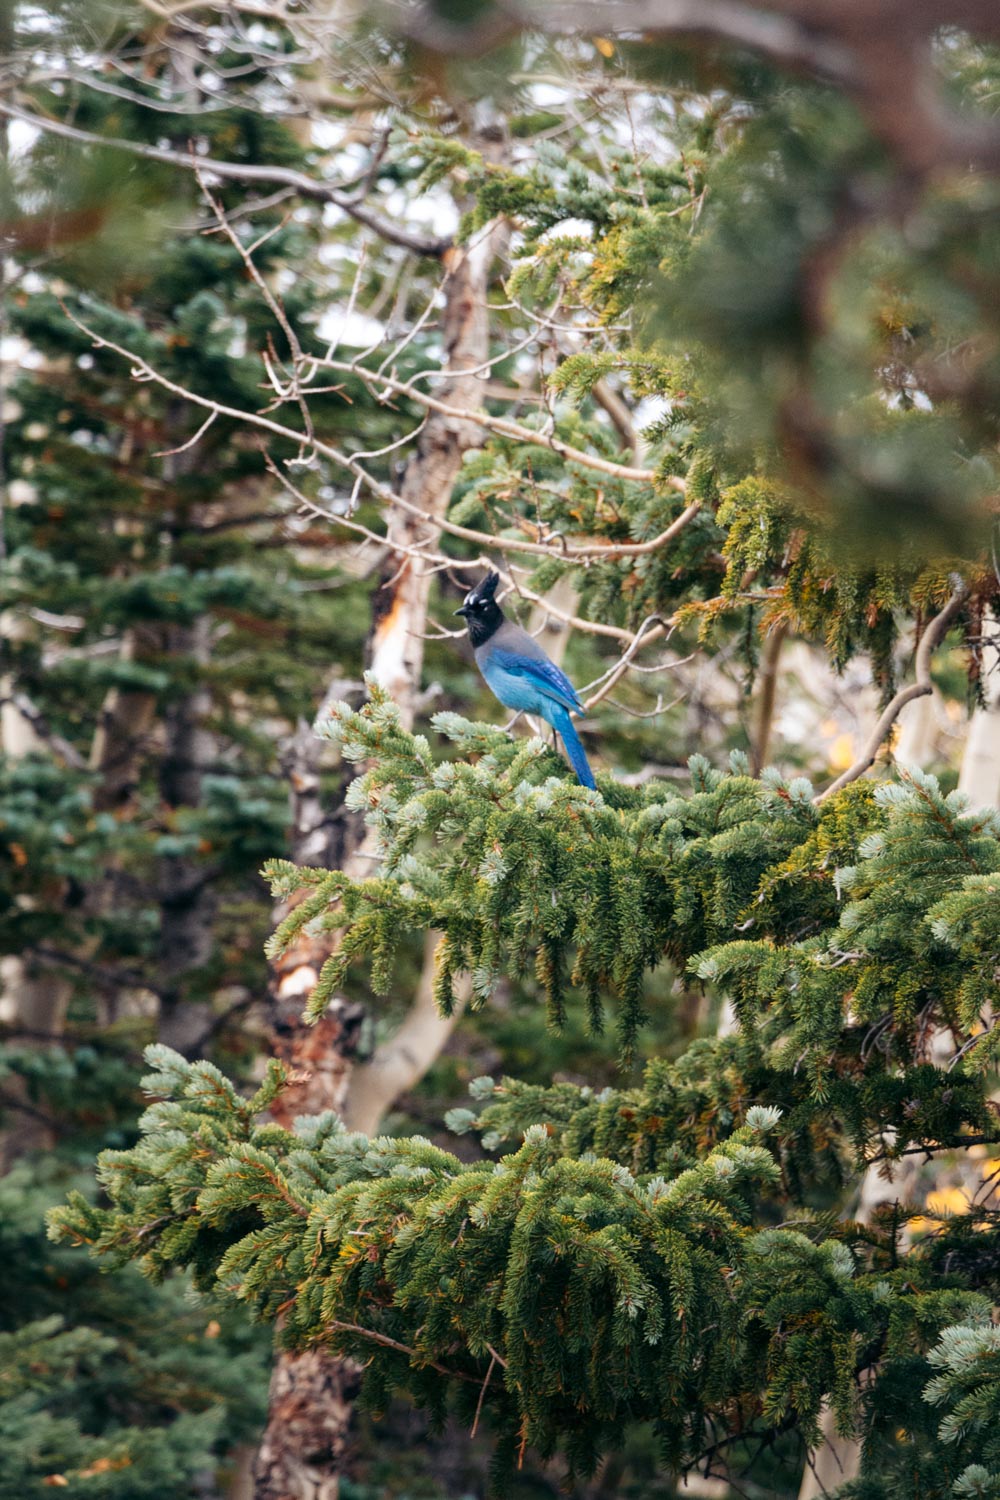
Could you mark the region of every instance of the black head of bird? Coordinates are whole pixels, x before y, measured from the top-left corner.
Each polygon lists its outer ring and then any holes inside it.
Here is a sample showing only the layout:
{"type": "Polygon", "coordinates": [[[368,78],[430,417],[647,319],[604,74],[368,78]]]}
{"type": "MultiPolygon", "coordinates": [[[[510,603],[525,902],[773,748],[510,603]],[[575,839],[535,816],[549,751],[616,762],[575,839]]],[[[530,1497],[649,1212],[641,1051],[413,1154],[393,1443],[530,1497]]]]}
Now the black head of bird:
{"type": "Polygon", "coordinates": [[[470,638],[474,647],[485,643],[503,622],[504,616],[494,597],[500,582],[499,573],[491,571],[467,594],[462,605],[455,613],[466,619],[470,638]]]}

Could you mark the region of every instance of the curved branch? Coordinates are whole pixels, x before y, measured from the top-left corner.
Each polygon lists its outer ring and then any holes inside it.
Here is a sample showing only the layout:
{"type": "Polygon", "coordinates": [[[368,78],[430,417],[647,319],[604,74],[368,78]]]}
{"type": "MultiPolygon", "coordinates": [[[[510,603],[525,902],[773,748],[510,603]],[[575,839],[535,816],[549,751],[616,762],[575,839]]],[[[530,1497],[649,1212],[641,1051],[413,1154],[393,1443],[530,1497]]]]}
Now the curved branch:
{"type": "Polygon", "coordinates": [[[901,711],[911,701],[932,692],[931,666],[933,653],[941,643],[968,594],[968,586],[962,579],[954,582],[952,594],[943,609],[929,622],[920,639],[915,658],[915,682],[897,692],[879,718],[860,757],[813,801],[817,805],[848,784],[860,778],[873,764],[880,748],[885,741],[901,711]]]}
{"type": "Polygon", "coordinates": [[[291,168],[222,161],[212,158],[134,142],[119,137],[106,137],[0,102],[0,116],[18,120],[38,130],[83,144],[121,150],[143,159],[196,171],[209,172],[225,180],[290,187],[305,198],[335,206],[388,242],[423,256],[440,259],[452,245],[452,238],[422,234],[406,227],[399,221],[389,219],[337,186],[325,183],[291,168]]]}
{"type": "Polygon", "coordinates": [[[1000,12],[994,0],[555,0],[543,7],[524,0],[497,0],[466,24],[443,17],[437,7],[416,6],[407,21],[407,30],[425,45],[446,53],[470,54],[485,50],[513,30],[540,30],[557,34],[676,38],[704,48],[736,48],[752,52],[787,70],[828,80],[856,102],[873,131],[905,170],[921,181],[942,167],[1000,172],[1000,133],[993,121],[968,120],[951,108],[933,68],[933,40],[944,27],[955,26],[983,39],[1000,37],[1000,12]]]}
{"type": "MultiPolygon", "coordinates": [[[[505,552],[561,557],[573,561],[642,555],[656,550],[675,538],[700,510],[701,501],[694,501],[659,536],[642,543],[596,543],[589,545],[520,541],[499,537],[443,519],[433,523],[450,535],[505,552]]],[[[67,318],[99,348],[105,348],[129,361],[137,377],[154,383],[201,408],[252,425],[302,445],[307,435],[263,414],[225,405],[170,380],[139,354],[104,337],[77,318],[63,305],[67,318]]],[[[378,499],[419,519],[429,519],[425,511],[373,476],[357,459],[314,436],[309,445],[318,453],[354,475],[378,499]]],[[[431,408],[483,425],[480,416],[436,402],[431,408]]],[[[554,450],[575,461],[590,462],[590,456],[553,440],[554,450]]],[[[608,631],[631,641],[631,632],[612,631],[608,631]]],[[[675,488],[684,485],[683,480],[672,476],[670,482],[675,488]]],[[[341,519],[316,507],[316,511],[334,521],[341,519]]],[[[595,459],[592,466],[605,466],[607,461],[595,459]]],[[[539,436],[524,428],[533,442],[539,436]]]]}

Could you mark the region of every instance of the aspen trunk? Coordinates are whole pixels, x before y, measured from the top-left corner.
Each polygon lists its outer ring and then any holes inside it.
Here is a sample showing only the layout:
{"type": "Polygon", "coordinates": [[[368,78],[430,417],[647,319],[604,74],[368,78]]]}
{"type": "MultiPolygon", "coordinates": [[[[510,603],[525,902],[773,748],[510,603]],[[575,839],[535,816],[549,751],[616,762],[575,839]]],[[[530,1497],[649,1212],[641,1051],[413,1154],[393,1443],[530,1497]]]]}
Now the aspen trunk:
{"type": "MultiPolygon", "coordinates": [[[[985,654],[983,683],[985,703],[982,708],[976,708],[971,717],[960,772],[958,788],[969,796],[973,809],[1000,806],[1000,647],[985,654]]],[[[994,616],[990,615],[983,621],[996,633],[1000,625],[994,616]]]]}
{"type": "Polygon", "coordinates": [[[425,940],[423,967],[412,1006],[392,1037],[378,1047],[370,1060],[354,1067],[348,1084],[343,1115],[349,1129],[372,1135],[376,1133],[383,1117],[397,1099],[417,1083],[440,1054],[452,1032],[468,994],[459,992],[463,981],[456,983],[456,1005],[451,1015],[441,1016],[434,999],[434,986],[436,955],[440,939],[438,934],[429,931],[425,940]]]}
{"type": "MultiPolygon", "coordinates": [[[[392,513],[387,530],[391,550],[376,598],[369,656],[371,672],[393,694],[406,727],[412,726],[421,679],[430,576],[413,551],[436,539],[465,451],[481,439],[474,424],[435,414],[425,424],[403,477],[401,494],[423,514],[392,513]]],[[[255,1465],[255,1500],[336,1500],[358,1374],[354,1365],[318,1348],[302,1353],[278,1352],[272,1378],[267,1425],[255,1465]]],[[[274,1110],[281,1123],[326,1109],[344,1111],[360,1017],[358,1009],[336,998],[318,1025],[305,1027],[300,1014],[332,945],[329,934],[305,934],[271,967],[271,1039],[273,1050],[292,1069],[293,1085],[274,1110]]],[[[489,355],[489,333],[486,295],[490,270],[506,232],[494,225],[470,249],[450,251],[441,321],[448,378],[440,387],[442,398],[455,406],[479,407],[483,376],[472,373],[489,355]]],[[[296,845],[315,845],[322,813],[318,797],[316,749],[299,743],[295,768],[296,845]]],[[[370,847],[363,841],[342,850],[338,865],[354,876],[371,873],[370,847]]],[[[432,1062],[450,1029],[439,1026],[420,1071],[432,1062]]],[[[500,137],[482,144],[497,151],[500,137]]],[[[424,1015],[420,993],[415,1008],[424,1015]]]]}

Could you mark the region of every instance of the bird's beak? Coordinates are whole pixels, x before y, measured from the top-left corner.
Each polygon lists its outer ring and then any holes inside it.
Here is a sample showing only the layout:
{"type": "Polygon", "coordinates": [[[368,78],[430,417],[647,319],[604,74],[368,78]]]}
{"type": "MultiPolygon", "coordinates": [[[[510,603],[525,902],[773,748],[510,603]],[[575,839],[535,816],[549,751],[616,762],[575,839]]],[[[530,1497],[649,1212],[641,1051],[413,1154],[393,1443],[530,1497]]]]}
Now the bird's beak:
{"type": "Polygon", "coordinates": [[[463,616],[463,617],[467,615],[467,610],[465,606],[462,606],[453,613],[457,616],[463,616]]]}

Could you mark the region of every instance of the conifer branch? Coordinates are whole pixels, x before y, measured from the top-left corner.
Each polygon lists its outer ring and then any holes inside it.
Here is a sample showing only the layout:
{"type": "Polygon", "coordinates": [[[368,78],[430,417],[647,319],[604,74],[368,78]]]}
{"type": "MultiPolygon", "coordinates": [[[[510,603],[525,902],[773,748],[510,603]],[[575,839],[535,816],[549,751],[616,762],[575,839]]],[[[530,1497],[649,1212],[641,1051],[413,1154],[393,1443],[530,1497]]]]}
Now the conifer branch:
{"type": "Polygon", "coordinates": [[[946,605],[927,625],[918,644],[915,660],[916,681],[897,692],[881,714],[861,754],[855,762],[814,799],[818,804],[860,777],[873,765],[879,750],[885,741],[903,708],[910,702],[933,691],[931,668],[933,653],[942,642],[950,625],[967,597],[969,589],[963,579],[953,584],[953,591],[946,605]]]}

